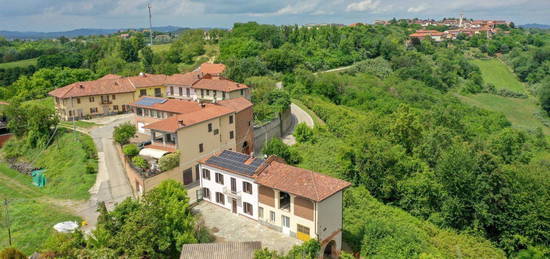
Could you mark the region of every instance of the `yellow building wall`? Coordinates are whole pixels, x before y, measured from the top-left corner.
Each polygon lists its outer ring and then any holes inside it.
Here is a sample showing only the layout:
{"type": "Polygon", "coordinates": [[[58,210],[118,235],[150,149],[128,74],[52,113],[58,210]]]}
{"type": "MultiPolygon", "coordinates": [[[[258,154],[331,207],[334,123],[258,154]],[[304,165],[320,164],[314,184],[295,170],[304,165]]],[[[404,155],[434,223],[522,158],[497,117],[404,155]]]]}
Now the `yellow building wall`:
{"type": "MultiPolygon", "coordinates": [[[[311,238],[316,238],[316,233],[315,222],[298,216],[294,215],[294,201],[295,195],[290,194],[291,199],[290,202],[290,211],[287,211],[279,209],[279,191],[274,189],[275,195],[275,207],[270,206],[260,202],[259,207],[263,208],[263,217],[258,219],[262,221],[280,228],[282,227],[282,215],[289,217],[290,221],[290,231],[297,234],[296,238],[303,240],[311,238]],[[310,231],[309,238],[303,235],[298,235],[297,224],[309,228],[310,231]],[[275,212],[275,220],[271,222],[270,213],[271,211],[275,212]]],[[[316,204],[313,209],[317,209],[316,204]]],[[[318,212],[314,211],[314,215],[318,212]]]]}
{"type": "Polygon", "coordinates": [[[161,90],[161,97],[166,97],[166,86],[162,85],[159,86],[138,88],[136,88],[134,95],[135,100],[137,100],[142,97],[140,94],[141,90],[146,90],[146,95],[144,96],[155,96],[155,90],[156,88],[160,88],[161,90]]]}
{"type": "Polygon", "coordinates": [[[236,150],[236,132],[235,134],[235,138],[231,139],[229,137],[229,133],[232,129],[235,133],[235,123],[229,125],[229,115],[236,116],[233,112],[232,114],[227,115],[213,119],[194,125],[180,129],[177,133],[178,141],[178,147],[180,151],[180,164],[179,168],[181,173],[188,168],[192,168],[193,172],[193,181],[197,181],[196,177],[195,167],[198,163],[198,161],[209,156],[227,149],[236,150]],[[212,122],[212,132],[208,132],[208,124],[212,122]],[[199,152],[199,144],[203,143],[203,153],[199,152]],[[219,134],[215,135],[214,134],[215,129],[219,129],[219,134]]]}
{"type": "Polygon", "coordinates": [[[104,115],[106,111],[105,109],[108,109],[108,113],[117,112],[122,112],[122,105],[128,105],[134,102],[134,93],[130,92],[131,93],[124,93],[114,94],[116,99],[112,99],[113,94],[109,94],[109,99],[110,103],[106,104],[101,104],[101,95],[90,96],[59,99],[54,98],[55,107],[57,112],[59,116],[62,120],[68,120],[72,118],[69,115],[69,111],[75,112],[77,116],[81,117],[92,116],[97,116],[104,115]],[[97,112],[93,113],[91,112],[90,108],[97,108],[97,112]],[[118,106],[118,110],[114,110],[114,105],[118,106]],[[90,97],[93,97],[93,101],[90,100],[90,97]],[[78,103],[78,99],[80,99],[80,103],[78,103]]]}

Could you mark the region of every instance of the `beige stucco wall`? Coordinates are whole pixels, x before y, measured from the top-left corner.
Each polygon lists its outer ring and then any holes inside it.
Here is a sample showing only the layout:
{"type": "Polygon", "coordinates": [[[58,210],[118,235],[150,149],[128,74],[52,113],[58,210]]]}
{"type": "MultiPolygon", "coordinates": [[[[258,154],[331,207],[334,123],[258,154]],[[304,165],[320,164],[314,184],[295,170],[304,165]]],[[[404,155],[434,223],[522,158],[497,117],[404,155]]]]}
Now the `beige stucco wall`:
{"type": "Polygon", "coordinates": [[[275,207],[270,206],[263,203],[259,202],[259,207],[263,207],[264,213],[263,218],[259,218],[259,220],[277,227],[280,229],[282,226],[282,215],[286,216],[290,218],[290,231],[296,234],[297,232],[297,224],[310,228],[310,238],[317,238],[315,231],[315,222],[298,216],[294,215],[294,201],[295,195],[290,194],[291,199],[290,202],[290,210],[288,211],[278,209],[279,205],[279,191],[274,189],[275,193],[275,207]],[[270,214],[271,210],[275,212],[275,221],[270,221],[270,214]]]}
{"type": "MultiPolygon", "coordinates": [[[[229,125],[229,115],[216,118],[194,125],[180,129],[177,133],[178,141],[178,147],[180,151],[180,163],[179,172],[183,173],[183,171],[191,167],[193,171],[193,181],[197,181],[195,169],[198,160],[205,158],[211,155],[226,149],[236,150],[236,138],[232,139],[229,138],[229,134],[230,130],[235,131],[235,123],[229,125]],[[204,149],[202,153],[199,152],[199,144],[203,144],[204,149]],[[212,132],[208,132],[208,124],[212,122],[212,132]],[[213,134],[215,129],[219,129],[219,134],[215,135],[213,134]]],[[[235,115],[233,112],[231,115],[235,115]]]]}
{"type": "Polygon", "coordinates": [[[161,90],[161,97],[166,97],[166,86],[162,85],[160,85],[160,86],[138,88],[136,88],[134,95],[135,100],[137,100],[143,96],[140,96],[140,91],[142,90],[146,90],[146,96],[155,96],[155,90],[156,88],[160,88],[161,90]]]}
{"type": "Polygon", "coordinates": [[[110,104],[101,104],[101,95],[93,95],[94,100],[93,102],[89,101],[91,96],[78,97],[61,99],[54,99],[55,106],[58,113],[61,119],[66,120],[70,119],[69,112],[71,110],[75,111],[78,116],[99,116],[105,114],[105,107],[108,107],[108,113],[118,112],[122,112],[122,105],[128,105],[134,102],[134,93],[120,93],[118,94],[114,94],[116,99],[112,99],[113,94],[110,94],[109,97],[110,104]],[[97,113],[91,113],[89,108],[97,108],[97,113]],[[114,110],[114,105],[118,106],[118,110],[114,110]],[[78,103],[77,99],[80,99],[80,103],[78,103]]]}
{"type": "Polygon", "coordinates": [[[248,88],[243,90],[243,95],[241,95],[240,90],[233,91],[226,94],[227,99],[232,99],[241,97],[245,97],[246,99],[250,100],[251,96],[250,95],[250,89],[248,88]]]}
{"type": "MultiPolygon", "coordinates": [[[[318,224],[317,225],[317,231],[319,235],[319,239],[322,241],[337,231],[341,230],[342,226],[342,191],[339,191],[328,198],[318,203],[316,211],[318,224]]],[[[331,239],[336,241],[337,249],[341,249],[341,231],[331,239]]]]}

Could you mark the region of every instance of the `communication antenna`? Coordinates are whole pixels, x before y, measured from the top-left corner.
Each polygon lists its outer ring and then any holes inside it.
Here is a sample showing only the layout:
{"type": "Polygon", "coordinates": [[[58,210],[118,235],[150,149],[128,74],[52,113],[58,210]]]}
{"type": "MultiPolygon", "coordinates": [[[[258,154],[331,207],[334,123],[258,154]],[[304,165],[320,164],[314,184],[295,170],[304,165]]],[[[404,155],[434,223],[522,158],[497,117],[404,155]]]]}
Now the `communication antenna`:
{"type": "Polygon", "coordinates": [[[148,7],[149,14],[149,18],[150,32],[149,31],[150,35],[150,46],[154,45],[153,44],[152,29],[152,22],[151,7],[151,3],[148,3],[147,7],[148,7]]]}

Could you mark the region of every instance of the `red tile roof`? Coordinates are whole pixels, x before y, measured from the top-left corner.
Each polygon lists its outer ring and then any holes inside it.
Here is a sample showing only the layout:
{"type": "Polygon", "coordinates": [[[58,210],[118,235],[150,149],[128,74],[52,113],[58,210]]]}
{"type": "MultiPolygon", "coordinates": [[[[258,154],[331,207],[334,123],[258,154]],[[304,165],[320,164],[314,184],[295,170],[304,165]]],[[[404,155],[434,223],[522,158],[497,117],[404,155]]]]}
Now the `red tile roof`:
{"type": "Polygon", "coordinates": [[[253,106],[253,105],[250,101],[243,97],[238,97],[240,98],[236,98],[228,100],[219,101],[218,103],[223,106],[230,108],[236,112],[239,112],[244,110],[248,108],[253,106]]]}
{"type": "Polygon", "coordinates": [[[98,80],[109,79],[118,79],[122,78],[122,76],[114,74],[108,74],[104,76],[98,79],[98,80]]]}
{"type": "Polygon", "coordinates": [[[182,113],[186,113],[202,109],[196,101],[187,100],[173,99],[160,98],[156,97],[151,97],[147,96],[141,98],[129,106],[158,110],[163,111],[180,114],[182,113]],[[154,99],[165,100],[165,103],[157,103],[148,106],[139,104],[142,99],[146,98],[149,99],[154,99]]]}
{"type": "Polygon", "coordinates": [[[153,74],[141,73],[140,75],[129,77],[124,78],[121,80],[128,80],[134,88],[139,88],[157,86],[165,85],[164,84],[168,76],[167,75],[157,74],[153,74]]]}
{"type": "Polygon", "coordinates": [[[196,102],[179,100],[174,101],[193,103],[196,107],[194,108],[187,108],[178,112],[180,114],[146,125],[145,128],[168,132],[175,132],[181,128],[190,126],[209,120],[242,110],[252,106],[251,102],[244,98],[235,98],[237,99],[226,100],[220,103],[214,104],[200,104],[196,102]]]}
{"type": "Polygon", "coordinates": [[[262,185],[299,196],[307,198],[311,200],[319,202],[348,187],[351,185],[349,182],[311,171],[286,164],[277,159],[270,157],[264,163],[268,164],[262,171],[261,169],[256,177],[256,182],[262,185]]]}
{"type": "Polygon", "coordinates": [[[214,90],[226,92],[230,92],[242,89],[246,89],[249,87],[248,86],[220,77],[213,77],[209,78],[204,78],[195,83],[192,87],[196,89],[201,89],[214,90]]]}
{"type": "Polygon", "coordinates": [[[54,90],[49,92],[49,95],[60,98],[65,98],[109,94],[126,93],[135,91],[134,87],[128,81],[117,79],[104,79],[102,80],[89,81],[81,82],[77,82],[54,90]]]}
{"type": "Polygon", "coordinates": [[[176,85],[190,86],[192,85],[202,78],[202,73],[200,72],[188,72],[190,73],[180,74],[175,74],[167,77],[166,80],[165,84],[176,85]]]}
{"type": "Polygon", "coordinates": [[[199,71],[205,74],[210,74],[217,75],[222,74],[225,70],[226,66],[223,64],[204,63],[200,65],[199,71]]]}

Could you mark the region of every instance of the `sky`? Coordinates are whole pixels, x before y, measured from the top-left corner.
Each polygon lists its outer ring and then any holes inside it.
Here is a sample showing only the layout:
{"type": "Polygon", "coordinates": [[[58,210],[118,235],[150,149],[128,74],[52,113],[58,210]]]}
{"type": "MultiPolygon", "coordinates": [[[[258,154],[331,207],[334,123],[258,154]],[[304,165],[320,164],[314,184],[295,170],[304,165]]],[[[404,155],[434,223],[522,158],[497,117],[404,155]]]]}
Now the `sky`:
{"type": "Polygon", "coordinates": [[[131,28],[148,27],[147,3],[152,2],[153,26],[208,27],[229,28],[236,22],[256,21],[267,24],[289,24],[332,23],[349,24],[357,22],[371,23],[376,19],[407,18],[430,18],[457,17],[462,13],[467,17],[477,19],[489,19],[510,20],[518,24],[537,23],[550,24],[550,0],[373,0],[208,0],[46,0],[0,0],[0,30],[35,31],[61,31],[82,28],[131,28]]]}

